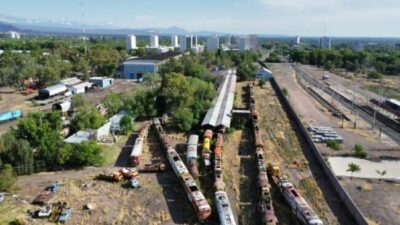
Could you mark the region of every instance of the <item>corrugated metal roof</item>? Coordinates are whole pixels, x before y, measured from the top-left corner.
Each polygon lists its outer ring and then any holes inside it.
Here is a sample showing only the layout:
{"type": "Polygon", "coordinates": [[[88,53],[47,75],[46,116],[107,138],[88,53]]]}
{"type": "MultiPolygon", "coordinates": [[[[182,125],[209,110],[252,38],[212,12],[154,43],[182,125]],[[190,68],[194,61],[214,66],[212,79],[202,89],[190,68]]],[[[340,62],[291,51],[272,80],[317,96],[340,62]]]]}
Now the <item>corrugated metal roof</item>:
{"type": "Polygon", "coordinates": [[[77,90],[80,89],[88,87],[91,87],[93,84],[86,81],[87,82],[83,82],[75,85],[70,88],[72,88],[77,90]]]}
{"type": "Polygon", "coordinates": [[[225,76],[224,80],[220,86],[218,90],[218,94],[217,98],[213,102],[213,107],[209,109],[202,123],[202,126],[209,125],[216,127],[219,126],[230,127],[231,119],[231,113],[233,106],[234,97],[236,82],[236,76],[235,71],[231,71],[229,70],[225,76]]]}
{"type": "Polygon", "coordinates": [[[67,87],[65,85],[61,84],[57,84],[57,85],[52,86],[39,90],[39,93],[48,92],[49,95],[51,96],[62,92],[67,91],[67,87]]]}

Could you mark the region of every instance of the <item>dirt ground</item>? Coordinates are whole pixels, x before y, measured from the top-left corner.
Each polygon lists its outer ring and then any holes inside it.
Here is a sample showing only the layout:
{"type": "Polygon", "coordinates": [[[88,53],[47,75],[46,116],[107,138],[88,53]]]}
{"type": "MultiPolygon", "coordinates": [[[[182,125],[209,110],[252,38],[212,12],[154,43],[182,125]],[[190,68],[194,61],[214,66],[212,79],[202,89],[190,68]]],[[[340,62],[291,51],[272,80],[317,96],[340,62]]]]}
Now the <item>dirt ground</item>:
{"type": "MultiPolygon", "coordinates": [[[[29,203],[52,182],[59,181],[62,185],[61,190],[55,194],[53,201],[66,201],[73,209],[72,215],[66,224],[80,224],[85,225],[98,224],[196,224],[197,220],[177,178],[169,166],[166,173],[150,174],[140,174],[140,180],[142,188],[136,190],[128,188],[125,181],[118,183],[95,180],[96,175],[103,171],[112,172],[129,165],[129,153],[138,134],[133,133],[129,138],[120,138],[115,146],[120,147],[120,154],[113,159],[111,164],[101,168],[90,167],[79,170],[71,170],[59,172],[43,173],[18,177],[17,184],[19,188],[14,192],[18,197],[7,196],[7,203],[10,207],[0,208],[0,214],[9,213],[9,217],[0,219],[0,224],[6,224],[18,217],[23,217],[31,224],[52,224],[45,220],[33,219],[28,216],[26,210],[36,208],[29,203]],[[96,209],[89,214],[87,211],[83,210],[83,205],[94,202],[96,209]]],[[[151,161],[161,161],[165,163],[165,155],[153,133],[150,134],[140,163],[144,164],[151,161]]],[[[179,143],[184,140],[184,136],[180,134],[170,134],[179,143]]],[[[144,123],[138,123],[137,128],[141,127],[144,123]]],[[[113,146],[108,149],[115,149],[113,146]]]]}
{"type": "Polygon", "coordinates": [[[316,78],[321,80],[323,75],[329,75],[330,79],[326,82],[333,86],[340,85],[339,89],[346,93],[348,88],[350,91],[354,90],[354,86],[357,87],[357,93],[363,97],[364,101],[368,99],[374,98],[379,99],[378,93],[373,91],[374,89],[368,87],[378,87],[382,84],[385,90],[384,92],[384,96],[400,98],[400,76],[386,76],[381,80],[367,79],[366,75],[355,74],[349,73],[345,73],[342,71],[337,71],[340,73],[334,73],[312,66],[306,65],[302,65],[302,69],[303,69],[311,74],[316,78]]]}
{"type": "Polygon", "coordinates": [[[392,183],[375,179],[342,178],[341,179],[341,184],[352,197],[354,199],[356,199],[357,206],[361,208],[361,209],[369,220],[374,222],[377,224],[400,224],[400,183],[392,183]],[[381,202],[385,204],[381,204],[381,202]]]}
{"type": "MultiPolygon", "coordinates": [[[[333,127],[336,132],[344,138],[343,152],[347,152],[356,144],[362,144],[369,155],[375,155],[396,156],[400,153],[396,150],[390,151],[376,151],[380,149],[388,148],[393,149],[393,145],[389,144],[385,138],[379,138],[377,134],[367,130],[356,130],[349,128],[341,128],[338,120],[325,110],[323,106],[321,105],[299,86],[294,76],[294,71],[290,69],[287,65],[281,64],[274,64],[272,67],[276,81],[283,87],[287,87],[289,94],[289,100],[295,110],[300,116],[304,124],[309,125],[316,125],[329,126],[333,127]]],[[[399,209],[398,206],[399,197],[398,192],[399,188],[398,184],[380,182],[370,184],[374,190],[366,194],[359,192],[357,185],[351,180],[343,179],[342,182],[352,198],[355,202],[369,218],[379,224],[398,224],[399,209]],[[384,209],[388,207],[392,209],[380,214],[377,208],[384,209]],[[388,191],[395,189],[397,191],[388,191]],[[368,202],[374,204],[365,204],[368,202]]],[[[329,149],[322,144],[318,144],[317,147],[323,154],[336,155],[334,151],[329,149]]],[[[368,183],[368,180],[356,179],[360,183],[368,183]]]]}
{"type": "MultiPolygon", "coordinates": [[[[326,147],[322,144],[317,144],[323,154],[329,154],[333,155],[338,154],[349,154],[356,143],[357,144],[361,144],[368,153],[372,156],[379,157],[379,156],[398,157],[400,156],[400,150],[395,142],[384,135],[381,138],[378,131],[369,129],[367,123],[359,117],[357,119],[358,129],[353,129],[353,122],[345,122],[343,129],[341,126],[341,119],[332,115],[328,110],[321,105],[300,86],[297,82],[294,75],[294,71],[285,65],[274,64],[272,68],[276,75],[275,78],[280,85],[287,88],[289,93],[289,100],[305,125],[329,126],[333,128],[338,134],[344,138],[343,148],[340,152],[336,152],[326,147]],[[384,149],[390,149],[387,151],[384,149]]],[[[352,120],[355,116],[349,116],[352,120]]],[[[341,109],[345,109],[342,105],[341,109]]]]}
{"type": "MultiPolygon", "coordinates": [[[[341,210],[341,205],[336,202],[334,193],[330,190],[330,186],[326,179],[320,172],[320,168],[316,168],[315,162],[307,153],[307,147],[302,139],[296,133],[296,128],[283,108],[270,83],[267,83],[263,88],[255,87],[255,95],[256,105],[260,114],[260,130],[265,143],[265,156],[267,162],[276,162],[281,165],[282,173],[287,174],[290,180],[299,190],[307,201],[326,224],[347,224],[351,223],[351,219],[341,210]]],[[[287,210],[282,204],[278,209],[287,210]]],[[[288,220],[285,224],[292,224],[288,220]]]]}
{"type": "MultiPolygon", "coordinates": [[[[20,109],[26,115],[29,111],[44,110],[51,110],[52,104],[41,106],[35,105],[32,101],[37,94],[36,92],[29,95],[24,95],[18,92],[12,93],[0,93],[2,100],[0,100],[0,112],[6,112],[11,110],[20,109]]],[[[120,93],[126,93],[141,86],[133,81],[120,79],[115,79],[113,86],[107,88],[89,92],[85,94],[85,100],[95,105],[101,102],[104,97],[111,92],[120,93]]],[[[0,134],[1,134],[7,131],[9,127],[15,126],[17,123],[17,121],[10,121],[0,125],[0,134]]]]}

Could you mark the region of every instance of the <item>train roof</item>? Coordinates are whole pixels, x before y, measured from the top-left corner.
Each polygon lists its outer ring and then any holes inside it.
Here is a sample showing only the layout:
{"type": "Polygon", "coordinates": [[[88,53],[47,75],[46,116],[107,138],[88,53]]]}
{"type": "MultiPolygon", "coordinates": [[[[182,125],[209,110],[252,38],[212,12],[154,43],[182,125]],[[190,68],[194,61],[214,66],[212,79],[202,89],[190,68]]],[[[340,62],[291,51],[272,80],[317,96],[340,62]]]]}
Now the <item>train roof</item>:
{"type": "Polygon", "coordinates": [[[388,99],[387,101],[392,103],[393,104],[398,105],[396,106],[400,107],[400,101],[396,99],[388,99]]]}

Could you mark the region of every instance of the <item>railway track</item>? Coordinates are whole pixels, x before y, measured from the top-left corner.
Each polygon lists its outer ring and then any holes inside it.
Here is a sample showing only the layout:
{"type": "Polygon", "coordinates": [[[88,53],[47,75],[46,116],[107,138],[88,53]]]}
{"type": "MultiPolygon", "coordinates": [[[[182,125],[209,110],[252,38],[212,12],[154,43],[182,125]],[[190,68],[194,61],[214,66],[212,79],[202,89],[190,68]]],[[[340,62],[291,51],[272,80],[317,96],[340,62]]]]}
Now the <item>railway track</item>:
{"type": "Polygon", "coordinates": [[[383,122],[377,119],[371,112],[366,110],[366,109],[359,105],[354,103],[350,100],[345,97],[325,84],[318,81],[309,74],[294,64],[291,64],[296,73],[296,77],[298,76],[308,82],[312,86],[320,88],[329,95],[333,95],[337,97],[339,102],[341,102],[346,108],[350,109],[354,109],[358,114],[360,116],[374,127],[378,128],[382,132],[383,132],[390,137],[396,142],[400,144],[400,134],[383,122]]]}

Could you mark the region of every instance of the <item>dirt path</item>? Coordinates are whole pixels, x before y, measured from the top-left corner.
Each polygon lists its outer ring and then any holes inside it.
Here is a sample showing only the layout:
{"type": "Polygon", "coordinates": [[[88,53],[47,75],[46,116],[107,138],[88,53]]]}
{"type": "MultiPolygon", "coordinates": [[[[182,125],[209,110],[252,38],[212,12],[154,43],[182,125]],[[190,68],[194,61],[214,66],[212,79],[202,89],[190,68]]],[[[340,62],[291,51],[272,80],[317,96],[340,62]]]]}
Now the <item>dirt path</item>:
{"type": "Polygon", "coordinates": [[[347,215],[340,210],[341,205],[335,204],[336,195],[332,192],[327,178],[323,177],[319,167],[315,166],[315,160],[310,157],[307,147],[301,137],[297,136],[296,130],[297,128],[282,106],[271,85],[268,82],[263,89],[256,87],[255,90],[256,104],[261,117],[260,126],[261,133],[265,142],[265,151],[266,161],[280,162],[284,173],[288,174],[290,179],[317,213],[324,221],[327,224],[352,224],[347,215]]]}

